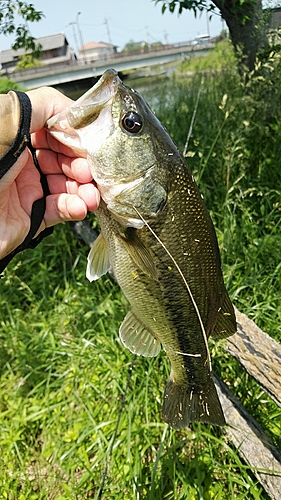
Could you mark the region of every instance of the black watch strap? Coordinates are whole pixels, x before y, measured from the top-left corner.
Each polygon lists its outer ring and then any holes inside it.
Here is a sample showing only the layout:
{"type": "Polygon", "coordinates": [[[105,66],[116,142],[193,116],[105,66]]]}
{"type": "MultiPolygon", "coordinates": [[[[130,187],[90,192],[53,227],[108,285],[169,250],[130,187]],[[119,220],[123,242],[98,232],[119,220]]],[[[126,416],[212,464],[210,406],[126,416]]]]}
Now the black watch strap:
{"type": "Polygon", "coordinates": [[[43,231],[35,238],[34,237],[40,226],[45,214],[46,204],[46,198],[50,193],[46,177],[41,170],[36,155],[36,151],[31,144],[30,131],[30,126],[32,109],[30,100],[26,93],[14,91],[17,95],[20,103],[20,123],[17,135],[11,147],[0,160],[0,180],[14,164],[26,147],[28,147],[32,154],[34,163],[40,174],[40,180],[43,191],[43,197],[37,200],[33,203],[31,215],[31,222],[30,229],[24,241],[13,251],[1,260],[0,261],[0,273],[4,272],[3,271],[15,255],[28,248],[35,248],[43,239],[45,237],[52,233],[53,227],[47,228],[43,231]]]}

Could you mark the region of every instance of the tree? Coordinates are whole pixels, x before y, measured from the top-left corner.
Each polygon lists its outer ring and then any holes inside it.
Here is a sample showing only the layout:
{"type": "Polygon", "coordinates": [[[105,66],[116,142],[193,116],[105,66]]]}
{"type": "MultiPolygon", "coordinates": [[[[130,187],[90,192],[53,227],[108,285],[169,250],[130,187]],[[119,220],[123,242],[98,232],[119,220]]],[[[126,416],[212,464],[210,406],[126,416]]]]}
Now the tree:
{"type": "Polygon", "coordinates": [[[5,94],[10,90],[23,90],[25,89],[11,79],[4,77],[0,77],[0,94],[5,94]]]}
{"type": "Polygon", "coordinates": [[[205,10],[212,12],[216,7],[227,24],[232,42],[236,53],[243,55],[240,64],[240,69],[246,66],[250,70],[254,69],[254,64],[258,51],[265,48],[268,44],[266,32],[266,19],[262,7],[262,0],[211,0],[209,3],[208,0],[153,0],[157,3],[162,2],[162,13],[168,8],[172,13],[178,6],[179,15],[185,9],[193,11],[195,16],[205,10]]]}
{"type": "Polygon", "coordinates": [[[35,59],[39,59],[41,52],[41,48],[40,44],[36,44],[35,38],[30,34],[27,22],[38,22],[44,15],[42,11],[37,11],[32,4],[25,1],[17,0],[0,0],[0,33],[6,35],[15,33],[15,41],[11,48],[15,50],[22,48],[31,53],[31,57],[35,59]],[[15,20],[16,14],[23,20],[16,26],[15,20]]]}
{"type": "Polygon", "coordinates": [[[127,42],[122,50],[122,51],[127,52],[141,51],[141,50],[143,46],[143,42],[134,42],[132,39],[127,42]]]}

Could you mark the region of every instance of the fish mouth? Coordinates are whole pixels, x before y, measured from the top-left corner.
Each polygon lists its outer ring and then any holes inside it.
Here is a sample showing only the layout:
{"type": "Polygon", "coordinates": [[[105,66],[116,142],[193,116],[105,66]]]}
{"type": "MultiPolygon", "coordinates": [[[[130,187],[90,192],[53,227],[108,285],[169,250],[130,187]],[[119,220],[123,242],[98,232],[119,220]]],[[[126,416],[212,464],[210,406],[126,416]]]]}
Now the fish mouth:
{"type": "Polygon", "coordinates": [[[66,112],[67,119],[70,126],[75,129],[80,129],[94,122],[98,117],[102,109],[110,102],[117,92],[118,88],[122,83],[115,69],[108,69],[91,89],[74,103],[66,112]],[[82,109],[84,113],[81,113],[82,109]],[[81,114],[84,116],[81,118],[81,114]]]}
{"type": "Polygon", "coordinates": [[[117,92],[118,88],[122,83],[116,70],[112,69],[108,69],[91,89],[82,96],[63,112],[50,118],[46,124],[46,128],[53,131],[54,136],[57,131],[63,132],[67,132],[71,135],[69,128],[76,130],[81,129],[94,122],[98,117],[102,109],[110,102],[117,92]]]}

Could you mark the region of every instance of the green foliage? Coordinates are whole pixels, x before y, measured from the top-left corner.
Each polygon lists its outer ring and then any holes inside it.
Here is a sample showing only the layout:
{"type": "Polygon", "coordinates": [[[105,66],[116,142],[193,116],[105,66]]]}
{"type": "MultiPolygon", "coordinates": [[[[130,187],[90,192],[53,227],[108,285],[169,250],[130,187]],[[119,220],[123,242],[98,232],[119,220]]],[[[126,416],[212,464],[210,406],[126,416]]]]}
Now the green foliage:
{"type": "Polygon", "coordinates": [[[153,0],[157,3],[162,2],[162,14],[167,8],[173,13],[177,8],[180,15],[184,9],[192,10],[195,16],[204,10],[210,13],[213,9],[217,8],[228,26],[230,37],[238,59],[240,68],[241,75],[248,69],[252,70],[254,66],[255,61],[258,51],[262,49],[268,45],[267,33],[269,22],[268,10],[264,13],[262,7],[262,2],[259,0],[230,0],[226,2],[223,0],[212,0],[210,3],[205,0],[153,0]]]}
{"type": "Polygon", "coordinates": [[[17,257],[0,282],[1,301],[0,306],[1,375],[0,392],[0,489],[2,497],[26,500],[97,498],[105,467],[110,462],[103,498],[118,499],[146,498],[151,500],[196,498],[223,499],[227,496],[248,500],[261,498],[262,489],[253,478],[247,466],[240,460],[237,452],[227,442],[220,429],[196,425],[184,432],[175,432],[161,421],[161,401],[169,367],[164,352],[155,359],[136,358],[133,369],[111,457],[109,453],[133,357],[121,344],[118,338],[118,327],[128,307],[115,283],[108,276],[91,285],[85,278],[87,248],[82,247],[66,226],[61,226],[37,248],[17,257]]]}
{"type": "Polygon", "coordinates": [[[25,49],[25,51],[31,52],[32,56],[36,59],[40,58],[41,48],[40,44],[36,44],[34,37],[31,36],[26,22],[38,22],[43,16],[43,12],[35,9],[33,5],[21,0],[0,0],[0,33],[5,35],[15,33],[15,41],[11,48],[14,50],[21,49],[25,49]],[[16,24],[16,15],[23,20],[18,24],[16,24]]]}
{"type": "MultiPolygon", "coordinates": [[[[224,4],[217,0],[213,0],[211,3],[206,0],[153,0],[157,3],[162,3],[162,14],[168,9],[172,14],[177,8],[180,15],[184,10],[192,10],[195,16],[197,15],[197,11],[202,12],[203,10],[212,11],[217,7],[219,8],[224,4]]],[[[231,12],[235,15],[239,14],[243,23],[247,21],[245,15],[243,15],[244,10],[246,5],[254,5],[256,2],[256,0],[232,0],[230,3],[231,12]]]]}
{"type": "MultiPolygon", "coordinates": [[[[97,498],[104,471],[109,470],[102,498],[166,500],[197,499],[216,500],[230,498],[253,500],[269,499],[249,468],[239,457],[238,451],[229,444],[223,430],[198,424],[183,432],[174,431],[162,422],[161,415],[163,392],[169,369],[167,358],[163,352],[155,359],[136,358],[132,366],[132,355],[119,342],[118,329],[128,306],[116,284],[107,276],[91,284],[85,278],[87,249],[64,224],[60,226],[34,250],[25,251],[12,261],[0,282],[0,337],[1,347],[0,370],[0,491],[3,499],[32,500],[64,500],[97,498]],[[122,405],[124,405],[115,439],[114,434],[122,405]],[[131,370],[131,374],[124,402],[123,397],[131,370]]],[[[180,148],[184,148],[199,88],[201,92],[198,109],[186,156],[216,226],[222,256],[225,279],[234,303],[276,339],[281,340],[280,194],[281,76],[279,55],[271,54],[270,63],[260,64],[242,83],[235,65],[207,72],[191,76],[182,75],[183,68],[171,79],[164,78],[142,88],[135,80],[134,87],[143,93],[180,148]]],[[[265,429],[277,446],[281,445],[280,410],[218,343],[211,345],[214,369],[265,429]]]]}
{"type": "Polygon", "coordinates": [[[23,88],[18,84],[9,78],[3,77],[4,78],[0,78],[0,94],[2,94],[6,93],[10,90],[23,90],[23,88]]]}
{"type": "Polygon", "coordinates": [[[162,48],[162,46],[160,42],[155,42],[151,44],[149,44],[145,42],[135,42],[132,40],[128,41],[122,50],[122,52],[127,53],[146,52],[150,50],[158,50],[162,48]]]}
{"type": "Polygon", "coordinates": [[[188,59],[181,63],[180,71],[184,73],[190,71],[200,72],[202,71],[219,70],[232,65],[236,66],[236,61],[234,51],[232,46],[229,40],[225,40],[220,42],[215,45],[214,49],[210,50],[205,56],[201,55],[197,55],[193,52],[188,59]]]}
{"type": "Polygon", "coordinates": [[[129,40],[131,41],[127,42],[122,51],[127,52],[140,51],[144,46],[143,44],[138,42],[134,42],[133,40],[129,40]]]}
{"type": "Polygon", "coordinates": [[[204,10],[213,11],[215,7],[214,4],[210,3],[206,0],[168,0],[170,1],[164,0],[155,0],[156,3],[162,3],[162,14],[168,9],[173,13],[178,7],[178,13],[181,14],[185,10],[192,10],[196,18],[197,15],[197,11],[201,12],[204,10]]]}
{"type": "MultiPolygon", "coordinates": [[[[281,70],[280,54],[272,53],[265,63],[258,63],[253,72],[248,72],[243,82],[234,63],[228,68],[223,67],[218,71],[203,72],[203,85],[201,74],[196,74],[188,80],[175,78],[171,84],[168,80],[156,88],[161,94],[153,104],[154,109],[183,152],[188,130],[200,85],[202,85],[200,99],[195,123],[187,151],[187,161],[198,181],[206,203],[214,218],[219,235],[225,272],[229,274],[229,286],[234,286],[233,293],[238,306],[246,308],[246,312],[266,330],[280,341],[281,337],[280,320],[280,298],[281,290],[279,256],[281,241],[279,228],[280,222],[280,179],[281,163],[280,150],[281,112],[280,108],[281,84],[280,76],[281,70]]],[[[181,69],[189,70],[188,62],[184,65],[181,69]]],[[[146,97],[151,98],[147,88],[146,97]]]]}
{"type": "Polygon", "coordinates": [[[40,60],[36,59],[35,59],[33,54],[26,54],[19,58],[19,61],[16,67],[16,69],[20,70],[25,69],[29,69],[29,68],[42,66],[43,64],[40,60]]]}

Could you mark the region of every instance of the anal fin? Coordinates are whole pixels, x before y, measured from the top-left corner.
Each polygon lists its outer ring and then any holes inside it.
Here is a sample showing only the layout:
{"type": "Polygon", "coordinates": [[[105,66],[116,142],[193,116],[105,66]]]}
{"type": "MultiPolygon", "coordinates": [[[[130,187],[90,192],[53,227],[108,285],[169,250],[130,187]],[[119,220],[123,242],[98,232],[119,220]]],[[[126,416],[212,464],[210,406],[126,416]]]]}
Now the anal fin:
{"type": "Polygon", "coordinates": [[[159,341],[147,328],[135,315],[132,311],[129,311],[123,321],[120,327],[119,332],[120,338],[124,346],[128,348],[132,353],[146,357],[153,357],[157,356],[161,348],[161,345],[159,341]]]}

